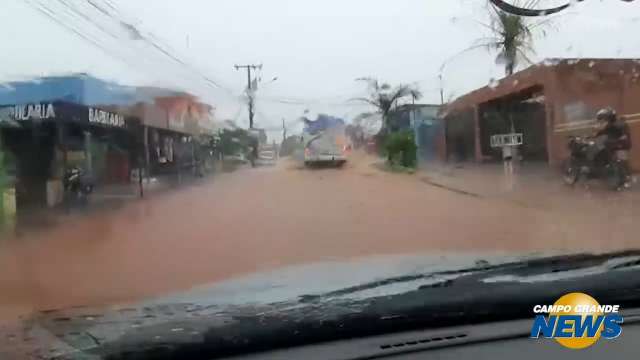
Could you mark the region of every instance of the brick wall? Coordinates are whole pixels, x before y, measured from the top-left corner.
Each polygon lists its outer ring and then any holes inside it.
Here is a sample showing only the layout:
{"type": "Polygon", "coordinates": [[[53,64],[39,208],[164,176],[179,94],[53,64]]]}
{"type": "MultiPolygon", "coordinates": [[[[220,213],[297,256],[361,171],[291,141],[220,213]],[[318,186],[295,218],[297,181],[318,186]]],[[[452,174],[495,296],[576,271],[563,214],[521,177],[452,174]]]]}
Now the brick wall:
{"type": "MultiPolygon", "coordinates": [[[[622,115],[626,117],[631,130],[632,142],[634,146],[631,153],[631,164],[635,171],[640,171],[640,60],[634,59],[565,59],[552,61],[550,66],[534,65],[507,78],[500,80],[497,86],[480,88],[458,98],[444,109],[445,121],[461,122],[462,118],[460,114],[497,99],[509,97],[526,89],[536,87],[542,88],[545,98],[545,109],[548,159],[551,166],[558,166],[568,157],[567,135],[583,135],[591,133],[596,112],[603,107],[612,106],[622,115]]],[[[474,114],[475,145],[475,160],[483,161],[479,146],[477,114],[474,114]]],[[[451,144],[446,144],[447,151],[451,152],[451,144]]],[[[444,126],[451,127],[455,125],[450,123],[444,126]]]]}
{"type": "MultiPolygon", "coordinates": [[[[583,61],[573,66],[558,66],[546,89],[548,126],[549,159],[551,166],[558,166],[568,157],[567,142],[567,135],[585,135],[591,133],[596,112],[603,107],[611,106],[617,110],[620,115],[627,115],[640,113],[640,83],[637,76],[640,66],[635,70],[634,62],[624,61],[607,61],[602,63],[595,61],[583,61]]],[[[636,145],[631,154],[631,162],[633,169],[640,172],[640,123],[640,117],[631,116],[628,121],[632,134],[632,142],[636,145]]]]}

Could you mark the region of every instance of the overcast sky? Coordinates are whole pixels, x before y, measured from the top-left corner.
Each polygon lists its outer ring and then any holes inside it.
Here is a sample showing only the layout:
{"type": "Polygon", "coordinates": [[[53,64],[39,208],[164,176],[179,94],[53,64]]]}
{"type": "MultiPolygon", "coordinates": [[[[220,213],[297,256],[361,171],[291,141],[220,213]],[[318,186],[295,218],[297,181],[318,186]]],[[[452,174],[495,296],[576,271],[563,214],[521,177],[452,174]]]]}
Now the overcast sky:
{"type": "MultiPolygon", "coordinates": [[[[106,17],[82,0],[65,0],[71,7],[58,0],[5,0],[0,15],[0,23],[3,39],[0,79],[9,80],[48,74],[83,72],[125,84],[170,86],[192,91],[217,107],[218,119],[234,119],[243,126],[249,122],[240,95],[246,85],[246,73],[233,69],[235,63],[263,63],[264,67],[260,74],[263,80],[258,95],[257,127],[278,127],[284,117],[289,125],[308,108],[311,114],[322,112],[350,118],[367,109],[350,103],[348,99],[365,94],[363,85],[354,81],[357,77],[372,76],[393,84],[415,82],[426,95],[422,102],[439,103],[438,71],[443,62],[488,34],[485,28],[476,22],[487,22],[486,0],[112,0],[92,0],[97,4],[117,9],[121,20],[134,25],[142,35],[170,49],[170,53],[185,61],[191,68],[176,64],[114,19],[106,17]],[[46,4],[63,24],[73,27],[90,40],[83,39],[33,8],[38,2],[46,4]],[[204,75],[221,86],[216,88],[203,80],[204,75]],[[275,76],[278,80],[267,84],[275,76]]],[[[640,3],[625,3],[618,0],[586,0],[555,20],[545,36],[539,36],[535,44],[536,52],[532,57],[536,61],[549,57],[640,57],[640,3]]],[[[459,96],[503,75],[503,69],[495,63],[496,55],[482,48],[453,58],[448,62],[443,75],[446,97],[459,96]]],[[[560,4],[562,0],[541,0],[546,4],[560,4]]]]}

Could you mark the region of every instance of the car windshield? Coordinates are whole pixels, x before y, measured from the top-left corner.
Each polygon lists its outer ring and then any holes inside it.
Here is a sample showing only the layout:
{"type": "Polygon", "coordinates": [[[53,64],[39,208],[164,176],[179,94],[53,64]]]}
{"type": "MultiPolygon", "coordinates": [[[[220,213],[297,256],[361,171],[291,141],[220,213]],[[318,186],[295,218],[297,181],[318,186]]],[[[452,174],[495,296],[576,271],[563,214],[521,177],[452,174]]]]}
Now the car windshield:
{"type": "Polygon", "coordinates": [[[144,352],[170,348],[205,354],[207,359],[408,330],[532,318],[533,305],[554,303],[567,289],[592,296],[603,304],[630,306],[637,298],[623,293],[640,258],[637,215],[640,162],[640,40],[634,35],[640,25],[640,3],[628,0],[592,1],[556,0],[324,0],[182,0],[27,0],[6,2],[0,14],[0,28],[4,34],[0,77],[0,359],[71,357],[90,354],[99,358],[147,358],[144,352]]]}

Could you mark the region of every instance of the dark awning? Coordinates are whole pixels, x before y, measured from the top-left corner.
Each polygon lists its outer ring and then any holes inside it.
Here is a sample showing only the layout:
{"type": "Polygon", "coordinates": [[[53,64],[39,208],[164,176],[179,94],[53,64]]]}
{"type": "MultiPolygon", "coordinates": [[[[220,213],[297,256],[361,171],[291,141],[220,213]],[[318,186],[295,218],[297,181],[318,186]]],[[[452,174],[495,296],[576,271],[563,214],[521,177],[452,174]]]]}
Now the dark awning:
{"type": "Polygon", "coordinates": [[[0,128],[4,127],[15,128],[20,127],[20,124],[11,116],[12,112],[10,108],[8,107],[2,107],[4,108],[0,108],[0,128]]]}
{"type": "Polygon", "coordinates": [[[67,122],[109,128],[118,128],[125,129],[127,126],[127,122],[132,120],[126,119],[124,115],[114,112],[103,110],[99,108],[60,101],[54,102],[47,102],[12,105],[0,107],[0,124],[7,124],[12,126],[19,125],[24,122],[42,121],[43,122],[67,122]]]}

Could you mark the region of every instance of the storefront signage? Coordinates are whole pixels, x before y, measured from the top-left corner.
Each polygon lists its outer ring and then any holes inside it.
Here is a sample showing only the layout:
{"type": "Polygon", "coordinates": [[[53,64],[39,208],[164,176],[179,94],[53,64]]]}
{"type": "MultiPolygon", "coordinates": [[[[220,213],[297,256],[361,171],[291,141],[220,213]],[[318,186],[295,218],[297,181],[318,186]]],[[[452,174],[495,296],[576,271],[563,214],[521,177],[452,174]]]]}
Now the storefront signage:
{"type": "Polygon", "coordinates": [[[169,119],[169,128],[179,130],[184,130],[185,126],[185,121],[183,117],[173,116],[172,115],[169,119]]]}
{"type": "Polygon", "coordinates": [[[77,104],[62,102],[55,102],[51,103],[43,103],[16,105],[0,107],[0,123],[16,126],[21,122],[35,120],[44,120],[69,123],[86,123],[94,125],[122,128],[126,127],[125,117],[119,114],[77,104]]]}
{"type": "Polygon", "coordinates": [[[492,135],[490,139],[490,144],[492,148],[495,148],[509,146],[519,146],[523,144],[523,133],[512,133],[510,134],[500,134],[492,135]]]}
{"type": "Polygon", "coordinates": [[[10,115],[13,119],[18,120],[41,119],[46,119],[55,118],[56,116],[55,110],[53,104],[49,103],[50,104],[40,104],[18,105],[14,106],[10,115]]]}
{"type": "Polygon", "coordinates": [[[93,108],[89,108],[88,111],[89,123],[95,123],[109,126],[118,127],[124,127],[125,123],[124,116],[93,108]]]}

